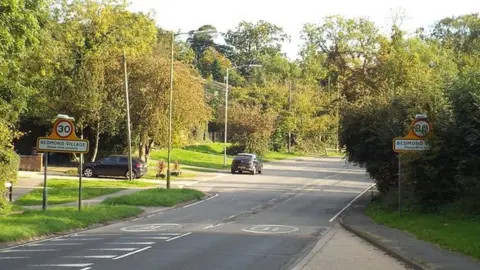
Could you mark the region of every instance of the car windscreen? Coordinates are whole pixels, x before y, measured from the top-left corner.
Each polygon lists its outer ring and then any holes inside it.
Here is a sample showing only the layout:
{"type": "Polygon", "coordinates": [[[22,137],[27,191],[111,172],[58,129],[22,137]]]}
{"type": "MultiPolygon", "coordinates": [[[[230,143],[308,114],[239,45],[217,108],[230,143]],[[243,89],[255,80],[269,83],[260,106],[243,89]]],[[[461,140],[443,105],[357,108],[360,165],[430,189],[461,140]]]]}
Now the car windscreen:
{"type": "Polygon", "coordinates": [[[253,158],[250,156],[236,156],[234,160],[241,161],[251,161],[253,158]]]}

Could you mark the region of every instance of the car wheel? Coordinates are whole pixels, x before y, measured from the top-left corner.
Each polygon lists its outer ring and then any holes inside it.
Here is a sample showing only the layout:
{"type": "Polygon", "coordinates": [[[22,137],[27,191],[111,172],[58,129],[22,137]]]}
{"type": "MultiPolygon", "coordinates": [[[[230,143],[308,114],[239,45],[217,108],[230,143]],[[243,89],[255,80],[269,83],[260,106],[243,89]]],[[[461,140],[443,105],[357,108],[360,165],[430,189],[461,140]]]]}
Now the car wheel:
{"type": "Polygon", "coordinates": [[[252,175],[255,175],[256,173],[256,167],[253,167],[253,170],[251,172],[252,175]]]}
{"type": "Polygon", "coordinates": [[[85,168],[87,169],[84,169],[83,174],[85,177],[92,177],[94,176],[94,172],[93,169],[89,168],[85,168]]]}
{"type": "MultiPolygon", "coordinates": [[[[137,177],[136,173],[133,171],[132,174],[132,179],[136,179],[137,177]]],[[[128,180],[129,178],[129,172],[128,170],[125,174],[125,176],[128,180]]]]}
{"type": "Polygon", "coordinates": [[[232,169],[231,172],[231,174],[235,174],[236,172],[236,171],[232,169]]]}

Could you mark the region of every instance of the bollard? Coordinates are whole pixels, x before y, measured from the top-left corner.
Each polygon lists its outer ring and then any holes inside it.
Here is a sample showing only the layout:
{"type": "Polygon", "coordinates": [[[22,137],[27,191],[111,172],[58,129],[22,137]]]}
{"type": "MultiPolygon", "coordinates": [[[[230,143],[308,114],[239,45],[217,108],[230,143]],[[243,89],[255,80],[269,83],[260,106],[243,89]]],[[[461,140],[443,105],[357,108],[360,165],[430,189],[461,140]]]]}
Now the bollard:
{"type": "Polygon", "coordinates": [[[5,182],[5,187],[8,188],[8,193],[9,201],[12,202],[13,188],[13,182],[11,181],[7,182],[5,182]]]}

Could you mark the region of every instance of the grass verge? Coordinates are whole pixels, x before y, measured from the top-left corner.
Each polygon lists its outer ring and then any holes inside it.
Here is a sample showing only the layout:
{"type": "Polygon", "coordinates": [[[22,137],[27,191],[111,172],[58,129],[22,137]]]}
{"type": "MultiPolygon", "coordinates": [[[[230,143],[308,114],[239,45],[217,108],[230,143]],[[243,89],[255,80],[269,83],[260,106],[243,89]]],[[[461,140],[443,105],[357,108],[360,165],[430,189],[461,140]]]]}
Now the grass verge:
{"type": "MultiPolygon", "coordinates": [[[[151,183],[135,181],[97,181],[87,180],[82,182],[82,199],[89,199],[118,192],[129,187],[142,187],[156,185],[151,183]]],[[[74,202],[78,199],[78,181],[73,180],[51,179],[48,182],[48,203],[53,205],[74,202]]],[[[14,204],[22,206],[27,206],[42,205],[43,189],[34,189],[34,190],[16,200],[14,204]]]]}
{"type": "Polygon", "coordinates": [[[155,189],[152,189],[140,191],[129,195],[123,195],[125,196],[107,198],[103,203],[109,205],[130,205],[150,207],[160,206],[169,207],[173,206],[180,203],[190,201],[196,199],[200,199],[205,195],[201,191],[190,189],[164,189],[159,188],[155,189]]]}
{"type": "Polygon", "coordinates": [[[64,207],[52,208],[45,212],[38,210],[28,210],[20,214],[16,214],[0,217],[0,242],[16,241],[21,240],[28,240],[36,237],[78,228],[84,228],[90,225],[104,223],[110,221],[122,219],[140,214],[143,211],[139,208],[131,206],[117,206],[97,205],[99,206],[84,207],[81,212],[72,207],[64,207]]]}
{"type": "MultiPolygon", "coordinates": [[[[223,169],[223,155],[219,154],[205,153],[175,148],[177,149],[172,149],[171,158],[172,162],[177,160],[180,164],[180,168],[183,165],[188,165],[202,167],[218,169],[223,169]]],[[[151,159],[156,160],[167,160],[167,150],[156,150],[151,153],[151,159]]],[[[231,164],[231,158],[228,158],[227,164],[231,164]]]]}
{"type": "Polygon", "coordinates": [[[480,260],[480,220],[478,217],[474,218],[465,216],[458,212],[451,211],[443,213],[424,213],[411,211],[400,214],[396,211],[387,209],[378,203],[371,203],[365,213],[378,223],[386,225],[390,227],[407,231],[416,235],[419,239],[437,244],[442,247],[450,250],[459,252],[480,260]]]}

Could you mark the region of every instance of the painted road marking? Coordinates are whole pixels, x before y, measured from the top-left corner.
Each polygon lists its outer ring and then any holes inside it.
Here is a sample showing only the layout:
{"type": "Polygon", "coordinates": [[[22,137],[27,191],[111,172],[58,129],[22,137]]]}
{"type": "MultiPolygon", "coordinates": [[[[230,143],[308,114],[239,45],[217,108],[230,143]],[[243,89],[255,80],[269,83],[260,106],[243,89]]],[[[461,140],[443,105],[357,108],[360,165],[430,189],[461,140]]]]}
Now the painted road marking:
{"type": "Polygon", "coordinates": [[[299,230],[299,228],[291,226],[279,225],[257,225],[253,226],[242,229],[242,231],[253,233],[271,234],[290,233],[294,232],[299,230]]]}
{"type": "Polygon", "coordinates": [[[161,224],[148,224],[140,225],[125,227],[121,229],[122,231],[133,232],[141,232],[158,231],[172,229],[178,229],[183,227],[179,224],[165,223],[161,224]]]}
{"type": "Polygon", "coordinates": [[[52,240],[50,240],[54,242],[59,241],[89,241],[103,240],[105,238],[73,238],[75,239],[67,238],[61,238],[52,240]]]}
{"type": "Polygon", "coordinates": [[[204,202],[208,201],[217,197],[218,195],[219,194],[215,194],[215,195],[211,197],[204,200],[199,201],[188,205],[183,206],[183,208],[187,208],[192,206],[197,205],[204,202]]]}
{"type": "Polygon", "coordinates": [[[108,259],[116,257],[118,255],[89,255],[85,256],[63,256],[66,258],[83,258],[100,259],[108,259]]]}
{"type": "Polygon", "coordinates": [[[347,209],[359,198],[364,194],[374,187],[377,184],[372,184],[371,186],[366,189],[356,197],[350,202],[339,212],[333,217],[328,221],[331,222],[338,218],[338,216],[339,216],[347,209]]]}
{"type": "Polygon", "coordinates": [[[111,260],[116,260],[132,255],[146,250],[151,248],[151,246],[149,246],[144,248],[128,253],[114,258],[111,260]]]}
{"type": "Polygon", "coordinates": [[[167,242],[175,240],[186,236],[191,234],[193,232],[189,232],[184,234],[183,234],[176,237],[171,238],[165,241],[167,242]]]}
{"type": "Polygon", "coordinates": [[[42,243],[38,244],[32,244],[26,245],[31,247],[42,246],[74,246],[83,245],[83,243],[42,243]]]}
{"type": "Polygon", "coordinates": [[[88,267],[80,269],[81,270],[90,270],[91,268],[92,267],[88,267]]]}
{"type": "Polygon", "coordinates": [[[164,240],[168,239],[171,237],[161,236],[143,236],[139,237],[122,237],[122,239],[147,239],[164,240]]]}
{"type": "Polygon", "coordinates": [[[90,249],[88,250],[95,251],[133,251],[137,249],[138,248],[93,248],[95,249],[90,249]]]}
{"type": "Polygon", "coordinates": [[[29,257],[0,257],[0,260],[5,259],[22,259],[31,258],[29,257]]]}
{"type": "Polygon", "coordinates": [[[45,264],[31,265],[29,266],[40,267],[78,267],[76,268],[83,267],[87,267],[92,265],[94,263],[82,263],[80,264],[45,264]]]}
{"type": "Polygon", "coordinates": [[[106,237],[111,236],[117,236],[122,234],[75,234],[73,235],[69,235],[69,237],[88,237],[92,236],[97,237],[108,236],[106,237]]]}
{"type": "Polygon", "coordinates": [[[157,243],[155,242],[115,242],[111,243],[107,243],[110,245],[151,245],[157,243]]]}
{"type": "Polygon", "coordinates": [[[54,251],[57,249],[22,249],[24,250],[20,249],[14,249],[10,250],[5,250],[0,252],[4,253],[21,252],[41,252],[50,251],[54,251]]]}

